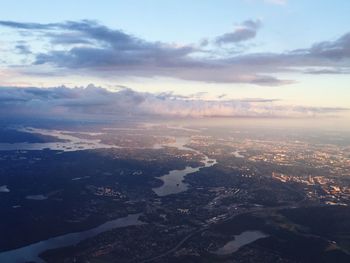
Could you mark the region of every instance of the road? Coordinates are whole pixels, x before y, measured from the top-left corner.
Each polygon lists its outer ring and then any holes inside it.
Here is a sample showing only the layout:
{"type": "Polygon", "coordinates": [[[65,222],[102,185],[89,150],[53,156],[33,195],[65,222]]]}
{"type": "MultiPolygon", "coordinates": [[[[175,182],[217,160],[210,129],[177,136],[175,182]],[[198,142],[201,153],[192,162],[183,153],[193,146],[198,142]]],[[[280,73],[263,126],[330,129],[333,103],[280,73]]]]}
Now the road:
{"type": "Polygon", "coordinates": [[[184,243],[194,236],[204,231],[209,229],[212,226],[216,224],[223,223],[236,217],[240,215],[247,214],[259,211],[259,210],[263,210],[263,208],[255,208],[248,211],[244,210],[246,211],[239,212],[225,219],[220,221],[200,228],[189,234],[185,237],[172,248],[161,254],[157,256],[141,261],[141,263],[146,263],[155,261],[173,253],[179,249],[184,243]]]}
{"type": "Polygon", "coordinates": [[[297,203],[293,205],[288,205],[270,208],[263,207],[259,207],[253,208],[249,210],[245,210],[234,214],[222,220],[200,228],[189,234],[185,237],[173,247],[165,252],[157,256],[143,260],[141,263],[146,263],[156,261],[177,251],[184,243],[197,234],[209,229],[211,227],[216,224],[221,224],[241,215],[246,214],[252,213],[260,211],[265,211],[270,210],[270,211],[283,209],[294,208],[300,206],[304,202],[304,198],[297,203]]]}

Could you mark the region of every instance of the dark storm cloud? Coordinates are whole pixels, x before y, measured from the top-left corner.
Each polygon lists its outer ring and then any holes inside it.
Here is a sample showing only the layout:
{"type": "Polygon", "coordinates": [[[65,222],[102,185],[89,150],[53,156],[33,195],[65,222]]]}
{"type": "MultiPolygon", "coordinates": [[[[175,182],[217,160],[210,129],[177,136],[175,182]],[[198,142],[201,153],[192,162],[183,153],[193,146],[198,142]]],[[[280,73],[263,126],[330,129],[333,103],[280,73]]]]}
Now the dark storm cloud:
{"type": "MultiPolygon", "coordinates": [[[[112,29],[93,21],[87,20],[77,21],[70,21],[59,23],[42,24],[34,23],[21,23],[9,21],[0,21],[0,25],[36,34],[41,38],[48,41],[52,44],[48,51],[32,54],[34,60],[32,65],[49,65],[61,69],[54,72],[74,74],[89,74],[102,77],[113,78],[120,76],[131,76],[148,77],[161,76],[189,80],[216,83],[245,83],[266,86],[276,86],[293,83],[295,81],[277,78],[275,75],[281,72],[300,71],[304,68],[318,67],[319,74],[326,73],[326,68],[331,68],[338,72],[340,67],[344,73],[349,72],[350,46],[350,32],[333,41],[325,41],[317,43],[308,48],[279,53],[222,54],[220,46],[210,51],[208,45],[179,45],[160,42],[153,42],[145,40],[119,30],[112,29]]],[[[253,38],[261,26],[261,21],[247,20],[237,27],[235,31],[218,37],[215,42],[222,44],[243,41],[253,38]]],[[[40,70],[37,74],[43,74],[40,70]]]]}
{"type": "Polygon", "coordinates": [[[195,94],[188,96],[179,96],[171,92],[166,92],[155,94],[144,92],[138,92],[128,88],[123,88],[117,92],[112,92],[102,88],[91,84],[86,87],[70,88],[64,86],[51,88],[43,88],[29,87],[25,88],[7,87],[0,87],[0,113],[4,115],[37,117],[44,116],[49,117],[72,118],[83,115],[98,118],[133,116],[192,117],[233,117],[237,116],[242,117],[297,117],[320,116],[342,112],[348,110],[345,108],[314,107],[296,106],[282,106],[278,104],[278,100],[274,99],[251,98],[231,100],[206,100],[200,99],[204,94],[195,94]]]}

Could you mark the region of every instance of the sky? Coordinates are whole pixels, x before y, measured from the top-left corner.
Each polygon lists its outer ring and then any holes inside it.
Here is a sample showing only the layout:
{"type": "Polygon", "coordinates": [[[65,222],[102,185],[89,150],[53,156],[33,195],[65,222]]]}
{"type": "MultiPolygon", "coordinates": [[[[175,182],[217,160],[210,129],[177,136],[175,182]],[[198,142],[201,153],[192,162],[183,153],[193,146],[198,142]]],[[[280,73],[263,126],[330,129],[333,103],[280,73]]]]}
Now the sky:
{"type": "Polygon", "coordinates": [[[235,0],[220,0],[166,1],[162,0],[96,1],[46,1],[42,0],[24,1],[0,1],[0,96],[1,112],[15,114],[40,114],[37,109],[46,109],[45,114],[91,113],[98,114],[137,114],[198,117],[202,116],[293,117],[349,117],[350,99],[350,2],[342,0],[235,0]]]}

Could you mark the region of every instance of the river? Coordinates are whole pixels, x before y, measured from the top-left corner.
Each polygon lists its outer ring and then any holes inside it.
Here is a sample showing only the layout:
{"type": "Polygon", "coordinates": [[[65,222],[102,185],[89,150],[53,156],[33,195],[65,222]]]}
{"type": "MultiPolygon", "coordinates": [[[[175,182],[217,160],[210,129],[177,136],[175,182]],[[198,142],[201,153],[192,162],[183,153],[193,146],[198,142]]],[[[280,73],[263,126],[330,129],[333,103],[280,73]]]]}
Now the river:
{"type": "Polygon", "coordinates": [[[269,236],[259,231],[246,231],[234,236],[234,240],[232,240],[228,242],[222,247],[218,249],[215,253],[215,254],[220,255],[226,255],[231,254],[237,251],[242,247],[255,241],[269,236]]]}
{"type": "MultiPolygon", "coordinates": [[[[67,142],[36,143],[0,143],[0,150],[41,150],[45,149],[65,151],[74,151],[91,149],[112,148],[124,148],[116,145],[103,144],[99,139],[85,139],[76,137],[72,134],[68,134],[68,131],[31,128],[23,128],[22,131],[26,132],[37,133],[44,135],[54,136],[67,142]]],[[[156,149],[164,148],[163,146],[174,147],[180,150],[192,151],[203,156],[203,160],[204,166],[196,167],[195,168],[188,166],[181,170],[173,170],[166,174],[158,178],[163,181],[163,186],[151,189],[159,196],[164,196],[172,194],[176,194],[188,190],[188,185],[183,181],[186,175],[199,171],[200,169],[209,167],[214,165],[218,162],[214,159],[211,159],[202,153],[194,149],[184,146],[189,143],[190,137],[176,137],[174,142],[166,144],[156,144],[151,148],[156,149]]],[[[100,133],[87,133],[91,135],[98,134],[100,133]]]]}
{"type": "Polygon", "coordinates": [[[139,221],[139,216],[142,214],[130,214],[128,216],[109,221],[103,224],[91,229],[85,231],[72,233],[67,234],[55,237],[32,244],[27,246],[12,250],[3,252],[0,252],[0,263],[21,263],[28,262],[32,261],[38,263],[44,263],[45,261],[38,256],[46,250],[61,248],[62,247],[75,245],[81,241],[99,234],[112,229],[124,227],[145,224],[141,221],[139,221]]]}
{"type": "MultiPolygon", "coordinates": [[[[0,262],[13,263],[21,263],[31,261],[40,263],[45,262],[38,256],[46,250],[74,245],[85,239],[92,237],[106,231],[116,228],[144,224],[138,220],[140,214],[132,214],[125,217],[109,221],[97,227],[81,232],[71,233],[41,241],[24,247],[4,252],[0,252],[0,262]]],[[[102,148],[120,148],[118,146],[103,144],[98,140],[85,139],[79,138],[69,135],[64,131],[50,130],[28,128],[24,131],[54,136],[66,140],[68,142],[43,143],[16,143],[12,144],[6,143],[0,143],[0,150],[39,150],[46,149],[68,151],[72,151],[102,148]]],[[[175,147],[181,150],[191,151],[199,154],[203,156],[204,166],[194,167],[187,166],[184,170],[174,170],[158,178],[163,181],[163,185],[152,190],[159,196],[164,196],[179,193],[187,190],[189,186],[183,181],[185,176],[191,173],[195,173],[201,169],[212,166],[217,163],[215,159],[211,159],[202,153],[191,148],[185,146],[189,141],[190,137],[177,137],[175,142],[164,145],[155,145],[154,148],[160,148],[166,146],[175,147]]],[[[7,186],[1,186],[1,191],[5,192],[9,191],[7,186]]]]}
{"type": "Polygon", "coordinates": [[[160,197],[183,192],[187,190],[189,186],[188,184],[184,182],[184,178],[189,174],[197,172],[201,169],[204,168],[210,167],[216,164],[218,162],[214,159],[211,159],[207,156],[200,152],[191,148],[185,146],[189,141],[189,137],[177,137],[176,142],[166,145],[168,146],[175,147],[182,150],[192,151],[201,155],[204,156],[203,163],[204,161],[204,166],[195,167],[195,168],[188,166],[181,170],[173,170],[166,174],[158,178],[164,183],[159,187],[151,189],[160,197]]]}

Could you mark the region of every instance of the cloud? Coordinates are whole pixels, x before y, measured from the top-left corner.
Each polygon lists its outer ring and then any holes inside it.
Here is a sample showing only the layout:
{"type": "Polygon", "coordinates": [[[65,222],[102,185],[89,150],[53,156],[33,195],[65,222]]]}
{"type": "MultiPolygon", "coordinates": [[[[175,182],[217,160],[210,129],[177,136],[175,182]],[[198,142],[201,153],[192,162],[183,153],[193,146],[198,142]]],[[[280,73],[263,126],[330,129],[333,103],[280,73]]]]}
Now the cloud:
{"type": "Polygon", "coordinates": [[[349,74],[350,72],[349,70],[345,70],[341,68],[328,68],[326,67],[324,68],[320,67],[322,68],[311,69],[305,70],[304,73],[307,74],[319,75],[326,74],[330,74],[334,75],[341,74],[349,74]]]}
{"type": "Polygon", "coordinates": [[[340,60],[344,58],[350,58],[350,33],[347,33],[342,36],[336,40],[334,41],[326,41],[314,44],[308,51],[311,56],[320,57],[321,57],[332,60],[340,60]]]}
{"type": "Polygon", "coordinates": [[[53,34],[48,34],[45,36],[49,36],[51,39],[51,43],[54,45],[65,45],[84,44],[93,44],[90,40],[86,39],[83,34],[77,33],[51,33],[53,34]]]}
{"type": "Polygon", "coordinates": [[[154,117],[156,116],[165,118],[170,117],[291,117],[299,117],[322,116],[330,114],[336,114],[348,110],[344,108],[314,107],[279,105],[279,100],[271,99],[251,98],[231,100],[205,100],[201,98],[203,94],[194,94],[190,96],[178,96],[172,92],[155,94],[144,92],[138,92],[129,88],[122,88],[116,92],[109,91],[91,84],[86,87],[69,88],[64,86],[49,88],[43,88],[29,87],[25,88],[11,87],[0,87],[0,112],[2,116],[35,118],[39,117],[62,118],[69,119],[83,117],[100,119],[113,118],[154,117]]]}
{"type": "Polygon", "coordinates": [[[273,4],[282,5],[283,5],[287,4],[287,0],[265,0],[265,2],[273,4]]]}
{"type": "MultiPolygon", "coordinates": [[[[336,71],[341,68],[342,72],[349,72],[350,63],[350,33],[345,34],[337,39],[330,41],[324,41],[316,43],[310,47],[278,53],[231,53],[223,52],[222,46],[232,43],[239,43],[254,38],[261,25],[260,20],[247,20],[241,24],[232,32],[219,36],[214,40],[221,45],[213,47],[206,41],[195,44],[181,45],[172,43],[154,42],[145,40],[123,31],[109,28],[94,21],[84,20],[78,22],[70,21],[59,23],[42,24],[36,23],[22,23],[10,21],[0,21],[0,25],[23,31],[30,32],[50,44],[39,52],[35,52],[30,49],[30,41],[22,44],[22,51],[26,49],[32,52],[33,62],[28,65],[22,65],[15,68],[24,74],[35,73],[39,75],[60,74],[92,75],[113,80],[119,77],[152,77],[159,76],[186,80],[216,83],[244,83],[263,86],[279,86],[296,82],[289,79],[281,79],[275,76],[282,72],[299,72],[306,68],[318,67],[331,68],[336,71]],[[44,72],[45,67],[49,70],[44,72]]],[[[328,72],[318,71],[319,74],[328,72]]]]}
{"type": "Polygon", "coordinates": [[[20,53],[21,54],[25,55],[30,54],[32,53],[30,49],[29,45],[25,44],[22,44],[20,43],[15,46],[16,51],[20,53]]]}
{"type": "Polygon", "coordinates": [[[243,23],[236,27],[234,31],[229,33],[226,33],[216,38],[216,44],[220,45],[224,44],[228,44],[237,43],[249,40],[255,38],[258,30],[261,26],[261,21],[259,20],[247,20],[243,22],[243,23]]]}
{"type": "Polygon", "coordinates": [[[14,28],[21,29],[33,29],[37,30],[44,29],[49,29],[57,27],[58,24],[49,24],[31,23],[23,23],[12,21],[0,21],[0,25],[14,28]]]}
{"type": "MultiPolygon", "coordinates": [[[[249,83],[259,85],[279,85],[289,83],[271,76],[267,76],[252,72],[239,72],[234,68],[230,70],[230,64],[222,58],[210,58],[203,56],[206,52],[202,50],[202,46],[169,44],[160,42],[150,42],[136,37],[119,30],[114,30],[93,21],[84,20],[77,22],[69,21],[62,23],[39,24],[35,23],[22,23],[7,21],[0,21],[0,25],[38,33],[41,38],[47,39],[54,45],[66,45],[65,48],[54,48],[46,52],[34,54],[34,65],[48,65],[79,74],[83,71],[100,76],[112,75],[117,76],[138,76],[145,77],[162,76],[197,81],[227,83],[249,83]]],[[[257,22],[247,20],[244,25],[251,28],[258,27],[257,22]]]]}

